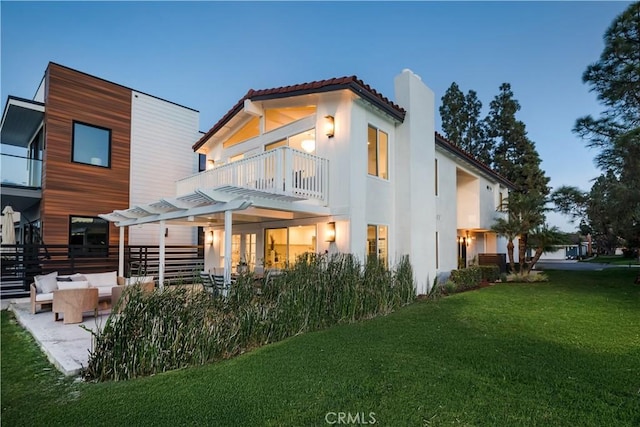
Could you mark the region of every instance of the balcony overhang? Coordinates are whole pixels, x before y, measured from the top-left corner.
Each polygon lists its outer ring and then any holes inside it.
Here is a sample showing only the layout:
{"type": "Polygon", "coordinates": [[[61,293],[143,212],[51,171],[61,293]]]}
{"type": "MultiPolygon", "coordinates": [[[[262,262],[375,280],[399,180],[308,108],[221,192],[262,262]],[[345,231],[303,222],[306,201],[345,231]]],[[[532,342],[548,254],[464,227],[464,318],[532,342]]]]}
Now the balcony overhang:
{"type": "Polygon", "coordinates": [[[17,211],[26,211],[30,208],[39,203],[42,197],[42,193],[40,188],[17,186],[2,184],[1,189],[2,194],[1,209],[8,205],[12,206],[13,209],[17,211]]]}
{"type": "Polygon", "coordinates": [[[2,144],[11,145],[21,147],[27,147],[42,124],[44,119],[45,106],[43,103],[11,96],[9,96],[3,112],[2,119],[0,126],[0,140],[2,144]]]}

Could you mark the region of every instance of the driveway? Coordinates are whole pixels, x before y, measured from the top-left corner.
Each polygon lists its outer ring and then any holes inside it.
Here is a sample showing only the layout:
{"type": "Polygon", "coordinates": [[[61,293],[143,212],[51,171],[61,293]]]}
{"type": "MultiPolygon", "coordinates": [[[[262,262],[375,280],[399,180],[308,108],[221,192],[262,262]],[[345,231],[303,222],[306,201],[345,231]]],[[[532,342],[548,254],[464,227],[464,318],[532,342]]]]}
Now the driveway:
{"type": "Polygon", "coordinates": [[[589,271],[600,271],[606,268],[615,267],[621,267],[619,266],[601,263],[579,262],[575,260],[539,260],[535,266],[535,270],[566,270],[589,271]]]}

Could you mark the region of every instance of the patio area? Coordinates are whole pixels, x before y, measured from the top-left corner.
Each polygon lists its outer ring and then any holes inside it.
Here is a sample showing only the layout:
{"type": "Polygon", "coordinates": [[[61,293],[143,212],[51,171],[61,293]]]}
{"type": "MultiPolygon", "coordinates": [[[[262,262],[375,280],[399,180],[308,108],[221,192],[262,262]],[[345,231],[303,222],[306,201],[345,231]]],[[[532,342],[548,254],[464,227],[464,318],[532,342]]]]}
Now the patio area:
{"type": "Polygon", "coordinates": [[[51,311],[43,310],[34,315],[30,313],[30,305],[28,297],[3,303],[3,310],[7,304],[7,309],[13,312],[19,324],[29,331],[52,364],[66,376],[78,376],[83,366],[87,366],[90,348],[92,348],[92,334],[86,328],[95,331],[106,323],[110,310],[99,311],[97,318],[87,312],[83,318],[83,323],[65,325],[62,321],[54,321],[54,315],[51,311]]]}

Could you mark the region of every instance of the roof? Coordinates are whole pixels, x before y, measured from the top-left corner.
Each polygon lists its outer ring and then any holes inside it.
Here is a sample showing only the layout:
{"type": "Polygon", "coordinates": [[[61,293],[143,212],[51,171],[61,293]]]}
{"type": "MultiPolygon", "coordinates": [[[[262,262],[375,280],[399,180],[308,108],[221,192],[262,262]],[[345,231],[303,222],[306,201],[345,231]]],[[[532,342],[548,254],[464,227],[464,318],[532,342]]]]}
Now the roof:
{"type": "Polygon", "coordinates": [[[245,100],[259,101],[317,93],[327,92],[341,90],[350,90],[359,96],[382,110],[400,122],[404,121],[405,114],[405,110],[353,75],[354,76],[348,76],[317,81],[288,86],[257,90],[251,89],[207,132],[193,146],[194,151],[200,148],[210,137],[216,133],[236,115],[243,109],[245,100]]]}
{"type": "Polygon", "coordinates": [[[516,188],[515,184],[495,171],[487,165],[479,160],[474,156],[453,143],[437,132],[435,132],[435,139],[436,143],[446,150],[468,162],[482,171],[493,177],[506,186],[512,189],[516,188]]]}

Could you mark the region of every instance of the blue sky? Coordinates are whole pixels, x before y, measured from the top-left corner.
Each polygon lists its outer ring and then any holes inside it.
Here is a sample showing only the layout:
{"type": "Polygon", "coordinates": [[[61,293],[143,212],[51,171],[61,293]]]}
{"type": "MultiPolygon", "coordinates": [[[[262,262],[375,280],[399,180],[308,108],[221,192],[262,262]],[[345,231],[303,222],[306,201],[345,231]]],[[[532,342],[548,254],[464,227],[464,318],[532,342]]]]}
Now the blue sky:
{"type": "MultiPolygon", "coordinates": [[[[522,108],[517,117],[525,123],[530,137],[535,143],[552,186],[575,185],[587,191],[598,172],[593,163],[594,153],[570,131],[579,116],[601,112],[595,96],[580,79],[587,65],[597,60],[603,48],[602,36],[614,18],[628,6],[629,2],[361,2],[346,3],[330,2],[233,2],[126,2],[104,3],[63,2],[1,2],[1,92],[3,108],[8,94],[31,99],[50,60],[144,92],[200,110],[200,130],[208,130],[249,88],[260,89],[354,74],[393,100],[393,79],[403,68],[411,68],[435,92],[437,104],[453,80],[465,91],[474,89],[483,103],[483,116],[502,82],[509,82],[522,108]]],[[[569,232],[575,228],[558,214],[550,214],[549,222],[569,232]]],[[[440,132],[440,117],[436,116],[437,127],[440,132]]]]}

